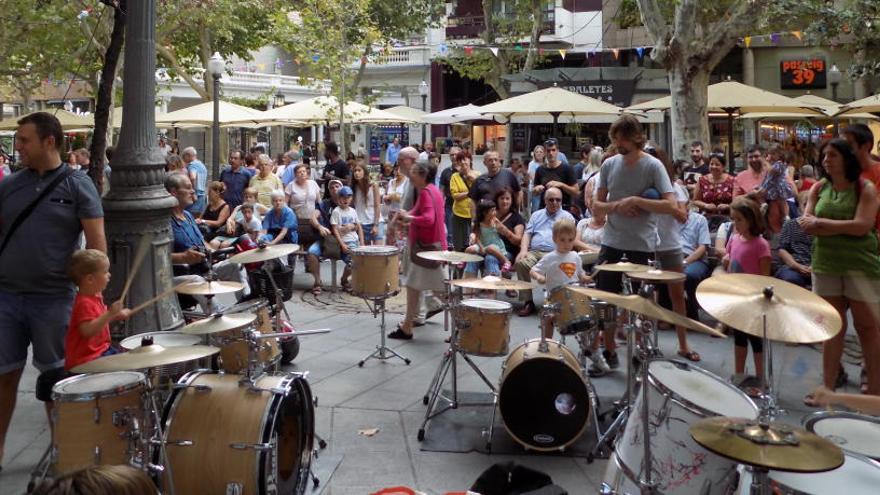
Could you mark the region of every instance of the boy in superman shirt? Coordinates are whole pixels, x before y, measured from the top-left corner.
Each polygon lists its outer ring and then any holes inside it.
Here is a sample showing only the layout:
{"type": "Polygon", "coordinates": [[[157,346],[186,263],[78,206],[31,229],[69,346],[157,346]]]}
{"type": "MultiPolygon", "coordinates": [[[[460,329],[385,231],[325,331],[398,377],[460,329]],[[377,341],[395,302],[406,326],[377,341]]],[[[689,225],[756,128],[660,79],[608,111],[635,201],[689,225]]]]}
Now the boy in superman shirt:
{"type": "MultiPolygon", "coordinates": [[[[580,256],[573,249],[574,244],[577,233],[575,223],[567,219],[556,221],[552,228],[552,236],[556,249],[552,252],[545,255],[530,271],[531,279],[538,283],[544,284],[547,295],[555,288],[578,282],[587,283],[592,279],[584,272],[580,256]]],[[[545,338],[552,338],[554,321],[555,317],[551,315],[544,318],[542,322],[542,327],[545,338]]]]}
{"type": "Polygon", "coordinates": [[[110,278],[109,268],[111,263],[103,252],[93,249],[86,249],[73,252],[68,269],[68,275],[78,288],[65,340],[65,369],[69,371],[73,368],[102,356],[118,353],[111,345],[109,322],[127,319],[131,314],[131,310],[122,308],[122,301],[117,301],[108,308],[103,301],[102,292],[108,285],[110,278]]]}

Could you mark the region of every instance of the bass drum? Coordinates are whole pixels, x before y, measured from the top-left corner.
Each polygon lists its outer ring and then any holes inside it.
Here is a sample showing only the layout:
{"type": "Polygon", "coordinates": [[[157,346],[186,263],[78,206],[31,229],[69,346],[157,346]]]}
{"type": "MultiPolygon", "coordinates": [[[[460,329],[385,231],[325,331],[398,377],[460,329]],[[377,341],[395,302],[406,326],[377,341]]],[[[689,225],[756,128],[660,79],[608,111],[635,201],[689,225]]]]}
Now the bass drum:
{"type": "MultiPolygon", "coordinates": [[[[164,412],[163,421],[167,442],[167,454],[176,493],[229,493],[248,495],[281,493],[298,495],[304,493],[308,483],[314,436],[314,411],[310,387],[302,374],[264,375],[256,379],[252,386],[243,383],[240,375],[220,374],[202,370],[187,374],[181,379],[164,412]]],[[[168,487],[167,471],[163,484],[168,487]]]]}
{"type": "Polygon", "coordinates": [[[547,350],[540,349],[541,339],[533,339],[520,345],[514,349],[504,363],[498,397],[500,413],[505,427],[513,439],[528,449],[543,451],[563,450],[578,439],[587,427],[591,413],[587,384],[575,356],[564,345],[552,340],[546,340],[547,350]]]}
{"type": "MultiPolygon", "coordinates": [[[[705,495],[727,493],[727,488],[736,480],[736,462],[711,453],[695,442],[689,432],[690,426],[702,419],[719,415],[755,419],[759,409],[748,396],[712,373],[685,362],[667,359],[654,359],[649,364],[649,412],[653,478],[658,484],[658,493],[705,495]]],[[[606,467],[605,482],[614,494],[640,494],[638,481],[642,475],[643,466],[644,440],[641,416],[643,398],[640,390],[635,399],[631,413],[606,467]]]]}
{"type": "MultiPolygon", "coordinates": [[[[830,471],[814,473],[798,473],[769,470],[768,476],[772,485],[771,492],[775,495],[834,495],[838,493],[848,495],[877,495],[880,482],[880,464],[868,458],[856,454],[844,453],[844,464],[838,468],[830,471]]],[[[740,467],[741,477],[738,484],[738,490],[731,492],[737,495],[749,495],[753,474],[747,469],[740,467]]]]}

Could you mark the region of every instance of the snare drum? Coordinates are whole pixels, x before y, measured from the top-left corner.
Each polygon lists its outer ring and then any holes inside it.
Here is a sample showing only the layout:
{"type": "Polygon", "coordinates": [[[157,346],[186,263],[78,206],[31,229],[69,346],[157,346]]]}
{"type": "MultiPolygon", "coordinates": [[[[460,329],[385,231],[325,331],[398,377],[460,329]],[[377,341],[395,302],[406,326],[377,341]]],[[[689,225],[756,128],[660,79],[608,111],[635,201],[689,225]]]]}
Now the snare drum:
{"type": "Polygon", "coordinates": [[[56,475],[95,465],[129,464],[138,454],[143,454],[140,428],[145,428],[144,399],[146,380],[144,373],[130,371],[79,375],[55,383],[52,393],[54,408],[52,415],[53,424],[52,459],[56,475]]]}
{"type": "Polygon", "coordinates": [[[458,329],[458,347],[468,354],[480,356],[506,356],[508,352],[509,338],[509,322],[512,311],[512,305],[504,301],[472,298],[463,300],[456,310],[455,324],[458,329]]]}
{"type": "Polygon", "coordinates": [[[552,340],[546,340],[547,350],[540,349],[541,338],[524,342],[513,350],[503,365],[498,397],[499,410],[505,427],[513,439],[528,449],[542,451],[563,450],[578,439],[587,427],[591,412],[587,384],[581,372],[577,359],[564,345],[552,340]]]}
{"type": "MultiPolygon", "coordinates": [[[[181,379],[164,412],[163,419],[167,440],[167,454],[176,493],[184,494],[205,493],[217,494],[232,493],[244,495],[274,493],[303,494],[307,484],[314,437],[314,412],[311,391],[307,382],[300,374],[264,375],[256,379],[252,387],[241,380],[241,376],[196,370],[181,379]]],[[[163,482],[167,486],[167,476],[163,482]]]]}
{"type": "Polygon", "coordinates": [[[555,318],[557,327],[561,335],[571,335],[587,331],[593,329],[596,324],[591,304],[591,300],[588,296],[572,290],[565,286],[561,286],[551,290],[547,300],[558,306],[558,313],[555,318]]]}
{"type": "MultiPolygon", "coordinates": [[[[653,480],[658,483],[658,493],[693,494],[723,494],[736,477],[736,462],[711,453],[694,441],[689,432],[689,427],[701,419],[720,415],[756,419],[759,409],[748,396],[712,373],[685,362],[661,358],[651,361],[649,368],[649,395],[653,480]]],[[[613,489],[613,493],[640,493],[638,480],[642,477],[644,448],[641,416],[643,397],[639,392],[634,402],[631,414],[606,468],[605,483],[613,489]]]]}
{"type": "Polygon", "coordinates": [[[399,293],[399,250],[392,246],[361,246],[353,249],[351,253],[352,263],[351,285],[353,294],[367,298],[384,298],[393,296],[399,293]]]}
{"type": "Polygon", "coordinates": [[[862,455],[880,461],[880,418],[860,414],[845,412],[823,412],[814,413],[804,418],[804,428],[836,444],[842,449],[848,452],[862,455]]]}

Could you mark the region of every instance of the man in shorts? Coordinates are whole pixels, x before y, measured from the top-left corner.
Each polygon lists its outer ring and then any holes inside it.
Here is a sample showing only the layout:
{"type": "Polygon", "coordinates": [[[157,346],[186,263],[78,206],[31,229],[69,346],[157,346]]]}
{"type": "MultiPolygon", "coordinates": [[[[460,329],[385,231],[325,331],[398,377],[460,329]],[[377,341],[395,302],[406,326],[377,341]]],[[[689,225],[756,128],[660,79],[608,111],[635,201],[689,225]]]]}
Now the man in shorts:
{"type": "Polygon", "coordinates": [[[16,144],[24,169],[0,181],[0,246],[5,246],[0,253],[0,461],[6,435],[15,406],[19,382],[27,359],[29,345],[33,344],[33,364],[41,372],[36,385],[36,397],[45,403],[47,414],[52,411],[51,390],[54,383],[63,377],[64,341],[74,297],[74,286],[65,273],[69,259],[78,246],[81,232],[85,234],[86,247],[107,252],[101,199],[93,183],[84,171],[76,171],[65,177],[33,207],[29,216],[23,218],[16,231],[9,236],[10,228],[54,180],[70,169],[62,162],[59,150],[64,143],[61,123],[49,113],[40,112],[26,116],[18,121],[16,144]]]}
{"type": "MultiPolygon", "coordinates": [[[[674,214],[677,206],[675,195],[664,165],[656,158],[643,151],[646,138],[641,123],[633,115],[624,115],[611,125],[609,135],[618,150],[618,154],[606,160],[601,167],[598,194],[593,206],[597,213],[607,215],[598,263],[617,263],[625,256],[630,263],[646,264],[658,245],[657,214],[674,214]]],[[[603,356],[610,367],[615,368],[620,364],[615,351],[615,325],[606,325],[603,356]]],[[[621,293],[621,273],[601,271],[596,276],[597,288],[610,292],[621,293]]]]}

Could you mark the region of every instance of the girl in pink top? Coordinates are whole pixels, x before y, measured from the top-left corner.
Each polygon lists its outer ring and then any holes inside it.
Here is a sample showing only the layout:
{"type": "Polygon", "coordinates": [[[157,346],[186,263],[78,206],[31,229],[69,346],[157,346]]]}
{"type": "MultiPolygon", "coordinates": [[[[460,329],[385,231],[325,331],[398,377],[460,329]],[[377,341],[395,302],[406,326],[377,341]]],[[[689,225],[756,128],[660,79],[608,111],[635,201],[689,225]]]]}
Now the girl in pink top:
{"type": "MultiPolygon", "coordinates": [[[[731,217],[735,231],[728,243],[727,253],[723,259],[723,263],[728,273],[744,273],[769,276],[771,267],[771,255],[769,243],[761,235],[765,228],[760,208],[756,202],[744,196],[738,196],[731,204],[731,217]]],[[[734,329],[735,353],[735,374],[744,376],[745,370],[745,363],[748,351],[748,343],[751,343],[756,374],[759,379],[763,379],[764,371],[762,359],[763,347],[762,339],[734,329]]]]}

